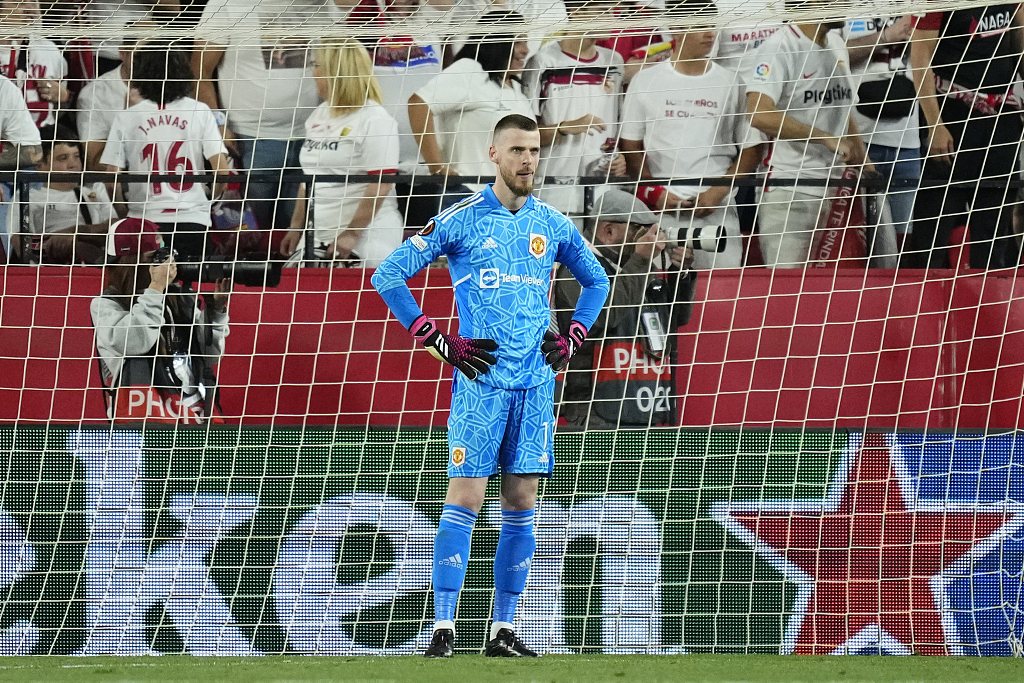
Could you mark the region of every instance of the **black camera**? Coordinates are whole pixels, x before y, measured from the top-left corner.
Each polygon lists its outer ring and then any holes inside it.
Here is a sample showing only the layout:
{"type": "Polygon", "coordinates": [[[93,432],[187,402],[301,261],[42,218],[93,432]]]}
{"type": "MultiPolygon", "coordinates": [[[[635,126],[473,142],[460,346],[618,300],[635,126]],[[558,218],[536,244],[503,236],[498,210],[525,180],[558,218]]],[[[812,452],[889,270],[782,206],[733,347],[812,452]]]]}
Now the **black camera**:
{"type": "MultiPolygon", "coordinates": [[[[229,277],[234,284],[255,287],[276,287],[280,284],[283,261],[249,260],[228,260],[223,257],[208,257],[201,261],[180,261],[176,263],[178,281],[190,285],[194,283],[213,283],[229,277]]],[[[177,257],[177,251],[163,246],[153,253],[152,262],[156,264],[164,263],[171,257],[177,257]]]]}

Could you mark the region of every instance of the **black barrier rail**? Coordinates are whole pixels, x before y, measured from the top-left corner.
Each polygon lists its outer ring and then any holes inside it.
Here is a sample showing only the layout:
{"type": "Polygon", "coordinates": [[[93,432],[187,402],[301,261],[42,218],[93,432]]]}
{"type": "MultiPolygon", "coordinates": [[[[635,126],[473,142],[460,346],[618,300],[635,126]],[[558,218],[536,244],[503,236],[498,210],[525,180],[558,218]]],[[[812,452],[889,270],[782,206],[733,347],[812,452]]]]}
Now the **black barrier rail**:
{"type": "MultiPolygon", "coordinates": [[[[487,184],[495,181],[495,176],[474,176],[411,174],[360,174],[338,175],[307,174],[297,170],[263,170],[237,169],[230,173],[154,174],[117,172],[45,173],[37,171],[0,171],[0,183],[13,184],[17,189],[17,204],[26,206],[30,184],[48,182],[90,183],[94,182],[132,183],[180,182],[186,177],[192,182],[210,183],[215,182],[249,185],[315,183],[376,183],[381,182],[410,184],[413,196],[428,196],[462,185],[487,184]]],[[[583,176],[577,177],[549,176],[538,183],[538,189],[548,185],[555,187],[581,187],[584,192],[584,211],[575,217],[591,217],[595,190],[601,186],[622,186],[629,187],[659,185],[687,187],[804,187],[829,189],[843,187],[856,187],[872,199],[882,193],[940,187],[962,189],[1024,189],[1024,179],[1013,177],[970,180],[936,179],[887,179],[876,173],[867,173],[858,178],[783,178],[752,175],[740,178],[727,177],[677,178],[667,177],[635,179],[619,176],[583,176]]],[[[307,228],[304,232],[304,263],[313,264],[313,232],[307,228]]],[[[873,226],[878,220],[877,202],[870,202],[868,208],[868,223],[873,226]]],[[[28,211],[20,211],[19,233],[29,234],[28,211]]],[[[280,196],[276,199],[290,200],[296,197],[280,196]]]]}
{"type": "MultiPolygon", "coordinates": [[[[312,175],[296,171],[239,170],[231,173],[169,174],[114,173],[92,171],[80,173],[45,173],[34,171],[0,171],[0,182],[11,184],[53,182],[102,182],[135,183],[178,182],[186,177],[193,182],[212,182],[260,184],[312,182],[335,183],[376,183],[384,179],[391,183],[408,183],[414,186],[434,187],[463,184],[485,184],[494,182],[495,176],[471,176],[412,174],[312,175]]],[[[938,187],[997,189],[1007,187],[1018,189],[1024,187],[1024,179],[1017,177],[1004,179],[992,178],[978,180],[928,179],[887,181],[883,178],[869,176],[858,179],[826,178],[731,177],[677,178],[668,177],[635,179],[615,176],[585,176],[577,177],[547,176],[546,180],[558,182],[550,183],[541,182],[538,187],[548,184],[559,186],[643,185],[768,187],[860,187],[866,190],[893,190],[938,187]],[[570,179],[571,183],[560,182],[570,179]]]]}

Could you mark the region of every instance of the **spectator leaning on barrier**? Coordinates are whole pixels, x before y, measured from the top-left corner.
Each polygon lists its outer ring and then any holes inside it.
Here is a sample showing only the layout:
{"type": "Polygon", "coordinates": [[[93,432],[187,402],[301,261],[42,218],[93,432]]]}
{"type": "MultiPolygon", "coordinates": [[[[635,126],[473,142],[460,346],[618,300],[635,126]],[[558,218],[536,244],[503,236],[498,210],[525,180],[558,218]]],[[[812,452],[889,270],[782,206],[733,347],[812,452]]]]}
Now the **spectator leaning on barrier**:
{"type": "Polygon", "coordinates": [[[897,188],[888,187],[881,194],[884,199],[882,215],[888,220],[880,220],[870,252],[872,266],[895,268],[899,245],[910,230],[917,185],[921,175],[919,115],[916,94],[908,66],[909,46],[913,17],[907,15],[902,17],[859,18],[847,22],[843,32],[846,38],[857,95],[857,105],[853,112],[854,120],[867,147],[867,155],[875,168],[890,185],[894,180],[902,184],[897,188]]]}
{"type": "MultiPolygon", "coordinates": [[[[812,23],[790,23],[766,40],[758,50],[756,64],[746,78],[748,108],[752,125],[773,140],[768,170],[769,179],[820,180],[840,177],[846,165],[858,167],[864,163],[866,151],[851,115],[854,103],[854,94],[845,43],[834,29],[844,28],[845,20],[812,23]]],[[[829,207],[827,188],[798,184],[794,186],[767,186],[763,191],[758,209],[759,240],[765,264],[770,267],[791,268],[803,267],[808,263],[813,236],[821,213],[829,207]]]]}
{"type": "Polygon", "coordinates": [[[366,48],[354,39],[325,39],[317,49],[314,73],[320,95],[324,100],[306,122],[306,140],[299,160],[306,175],[374,175],[378,182],[313,181],[302,186],[292,221],[292,228],[281,243],[281,252],[287,256],[303,257],[307,204],[311,204],[314,253],[304,257],[360,267],[375,267],[403,241],[404,221],[398,209],[393,183],[385,182],[385,176],[396,174],[399,160],[399,132],[397,122],[382,105],[381,89],[373,73],[373,66],[366,48]]]}
{"type": "MultiPolygon", "coordinates": [[[[674,424],[676,419],[670,358],[674,355],[676,329],[689,321],[697,274],[690,270],[692,251],[678,247],[667,250],[665,236],[657,226],[657,217],[631,194],[613,187],[599,198],[583,232],[612,283],[608,300],[579,352],[573,357],[564,376],[560,413],[573,427],[599,429],[674,424]],[[671,265],[665,274],[659,273],[658,262],[664,263],[666,251],[671,265]]],[[[565,267],[557,268],[554,289],[554,309],[561,330],[569,323],[582,289],[565,267]]]]}
{"type": "Polygon", "coordinates": [[[901,265],[912,267],[949,267],[948,247],[952,230],[967,223],[970,234],[970,266],[974,268],[1015,267],[1021,256],[1011,237],[1013,195],[1008,186],[1016,171],[1022,134],[1021,105],[1011,91],[1021,69],[1021,9],[1019,4],[1004,4],[928,14],[918,21],[911,40],[911,64],[923,112],[929,128],[929,150],[923,174],[924,181],[984,181],[988,187],[949,187],[943,184],[920,189],[917,196],[911,253],[905,253],[901,265]]]}
{"type": "Polygon", "coordinates": [[[246,195],[262,229],[283,228],[290,225],[298,183],[281,182],[281,171],[298,170],[305,121],[319,102],[312,74],[313,59],[308,35],[322,25],[327,27],[334,18],[331,2],[264,0],[209,0],[197,25],[193,67],[199,81],[197,98],[212,109],[221,126],[226,145],[240,156],[243,167],[257,173],[246,187],[246,195]]]}
{"type": "Polygon", "coordinates": [[[55,124],[57,109],[69,100],[70,92],[62,81],[67,74],[67,65],[56,43],[42,36],[39,3],[32,0],[0,0],[0,23],[5,27],[16,27],[24,32],[22,36],[5,38],[0,46],[0,71],[20,88],[35,123],[38,127],[55,124]]]}
{"type": "Polygon", "coordinates": [[[537,196],[563,213],[580,215],[584,209],[583,188],[575,185],[578,176],[626,176],[625,160],[616,150],[624,67],[622,57],[610,49],[595,46],[596,40],[579,29],[572,29],[573,23],[606,18],[613,5],[613,0],[568,0],[569,28],[557,41],[548,43],[527,62],[525,73],[529,91],[540,126],[542,153],[538,175],[544,179],[537,196]]]}
{"type": "MultiPolygon", "coordinates": [[[[493,176],[494,166],[487,155],[495,123],[506,115],[519,114],[534,119],[531,103],[522,86],[521,77],[527,54],[526,38],[516,35],[523,20],[516,12],[496,11],[485,14],[477,26],[482,33],[473,36],[456,56],[456,61],[409,98],[409,117],[424,160],[434,175],[493,176]]],[[[442,202],[442,209],[461,198],[457,195],[442,202]]],[[[469,190],[482,189],[483,185],[474,184],[469,190]]]]}
{"type": "MultiPolygon", "coordinates": [[[[745,111],[742,87],[733,73],[712,62],[708,57],[715,40],[715,30],[710,26],[675,30],[673,56],[666,62],[647,68],[634,78],[628,91],[623,109],[620,144],[633,177],[678,178],[740,177],[756,171],[760,158],[759,139],[750,133],[745,111]]],[[[637,193],[651,209],[661,213],[662,227],[673,241],[690,228],[723,226],[728,244],[723,252],[697,252],[694,262],[696,268],[737,267],[742,266],[742,239],[734,200],[736,188],[728,186],[654,186],[640,186],[637,193]]],[[[674,17],[714,16],[714,5],[707,2],[669,1],[668,10],[674,17]]]]}
{"type": "Polygon", "coordinates": [[[216,419],[217,380],[213,369],[223,355],[225,339],[229,333],[227,306],[231,283],[225,279],[217,282],[213,293],[201,295],[205,305],[199,306],[199,297],[175,282],[177,269],[173,252],[161,247],[157,226],[150,221],[128,218],[112,224],[107,241],[106,286],[102,294],[91,301],[90,309],[108,418],[116,422],[140,421],[194,424],[216,419]]]}
{"type": "MultiPolygon", "coordinates": [[[[75,263],[103,263],[107,232],[111,223],[117,216],[104,183],[97,182],[84,186],[78,181],[57,181],[48,179],[44,183],[31,186],[29,197],[29,230],[35,235],[42,237],[36,248],[29,250],[30,258],[44,264],[75,263]]],[[[74,136],[74,131],[61,126],[48,126],[40,129],[42,141],[42,160],[38,166],[39,172],[77,174],[82,171],[81,144],[74,136]]]]}
{"type": "MultiPolygon", "coordinates": [[[[41,141],[40,136],[19,89],[6,77],[0,76],[0,170],[34,170],[36,165],[41,159],[41,141]]],[[[5,182],[0,185],[2,196],[0,203],[0,234],[2,238],[5,254],[12,255],[10,236],[20,230],[20,218],[16,210],[11,210],[10,202],[14,192],[14,184],[5,182]]],[[[16,253],[18,245],[14,243],[16,253]]]]}
{"type": "Polygon", "coordinates": [[[130,218],[147,218],[158,224],[169,245],[186,258],[201,258],[205,253],[208,229],[211,224],[211,203],[203,184],[190,180],[188,176],[205,172],[205,161],[217,172],[227,167],[226,152],[215,118],[208,106],[187,96],[194,88],[188,54],[172,43],[156,41],[140,44],[133,54],[132,84],[143,100],[119,114],[114,121],[100,161],[110,171],[127,170],[132,173],[152,173],[181,176],[173,182],[127,183],[124,194],[128,202],[130,218]]]}

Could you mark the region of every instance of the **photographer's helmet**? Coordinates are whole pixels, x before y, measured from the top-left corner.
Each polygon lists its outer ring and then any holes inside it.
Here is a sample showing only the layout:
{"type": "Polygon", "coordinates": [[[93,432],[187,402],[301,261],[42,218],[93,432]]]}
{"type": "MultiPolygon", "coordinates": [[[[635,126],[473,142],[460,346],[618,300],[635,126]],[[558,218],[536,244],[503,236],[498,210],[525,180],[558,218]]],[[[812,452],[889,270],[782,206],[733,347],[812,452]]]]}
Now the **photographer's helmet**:
{"type": "Polygon", "coordinates": [[[134,218],[125,218],[114,223],[109,227],[106,249],[108,263],[122,256],[145,253],[161,248],[162,242],[157,224],[149,220],[134,218]]]}

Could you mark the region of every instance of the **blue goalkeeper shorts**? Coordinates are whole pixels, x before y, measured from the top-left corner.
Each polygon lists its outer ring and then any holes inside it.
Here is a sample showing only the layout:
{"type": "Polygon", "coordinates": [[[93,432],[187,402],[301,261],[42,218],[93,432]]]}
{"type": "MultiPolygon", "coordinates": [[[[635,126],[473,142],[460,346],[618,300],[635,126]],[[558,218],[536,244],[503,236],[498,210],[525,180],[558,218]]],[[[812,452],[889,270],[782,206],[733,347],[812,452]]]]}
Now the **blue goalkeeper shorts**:
{"type": "Polygon", "coordinates": [[[553,434],[555,423],[553,403],[554,377],[539,386],[521,390],[498,389],[479,380],[473,381],[456,372],[448,428],[449,461],[447,470],[449,477],[488,477],[499,473],[551,475],[553,470],[553,434]]]}

